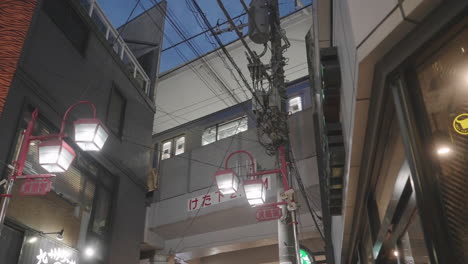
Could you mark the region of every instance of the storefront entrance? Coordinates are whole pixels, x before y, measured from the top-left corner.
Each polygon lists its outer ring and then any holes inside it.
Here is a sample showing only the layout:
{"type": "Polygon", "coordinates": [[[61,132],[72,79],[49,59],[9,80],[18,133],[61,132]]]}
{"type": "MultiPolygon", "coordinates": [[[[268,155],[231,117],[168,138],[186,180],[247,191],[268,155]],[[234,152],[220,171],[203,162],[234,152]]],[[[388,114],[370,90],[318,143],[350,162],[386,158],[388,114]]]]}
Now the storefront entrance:
{"type": "Polygon", "coordinates": [[[0,239],[0,263],[18,263],[18,261],[23,241],[24,234],[22,232],[4,225],[0,239]]]}

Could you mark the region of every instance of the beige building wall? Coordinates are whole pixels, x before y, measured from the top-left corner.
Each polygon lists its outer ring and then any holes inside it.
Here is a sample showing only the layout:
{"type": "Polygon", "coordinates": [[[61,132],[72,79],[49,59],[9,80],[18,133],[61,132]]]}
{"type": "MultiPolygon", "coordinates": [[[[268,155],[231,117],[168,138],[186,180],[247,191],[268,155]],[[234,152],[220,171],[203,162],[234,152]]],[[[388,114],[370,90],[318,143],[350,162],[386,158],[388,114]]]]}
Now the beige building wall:
{"type": "MultiPolygon", "coordinates": [[[[190,264],[240,264],[238,263],[247,264],[278,264],[278,244],[265,246],[250,248],[242,250],[234,251],[215,255],[194,260],[187,262],[190,264]]],[[[310,250],[314,252],[319,252],[324,251],[323,247],[323,243],[321,239],[308,239],[301,241],[301,244],[310,250]]]]}
{"type": "Polygon", "coordinates": [[[361,165],[361,161],[368,115],[369,103],[374,76],[375,65],[389,50],[405,36],[442,1],[438,0],[333,0],[333,45],[338,48],[342,78],[341,123],[342,121],[347,157],[346,166],[343,214],[332,218],[332,233],[336,263],[349,263],[349,257],[348,246],[356,194],[356,187],[361,165]]]}

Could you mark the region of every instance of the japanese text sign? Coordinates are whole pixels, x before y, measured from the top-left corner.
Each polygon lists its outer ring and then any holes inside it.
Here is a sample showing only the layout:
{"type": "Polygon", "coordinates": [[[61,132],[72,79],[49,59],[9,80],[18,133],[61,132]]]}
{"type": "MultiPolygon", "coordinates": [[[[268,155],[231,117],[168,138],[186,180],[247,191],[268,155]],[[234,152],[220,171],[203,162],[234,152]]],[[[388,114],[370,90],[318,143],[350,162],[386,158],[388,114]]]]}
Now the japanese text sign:
{"type": "Polygon", "coordinates": [[[192,198],[188,200],[188,204],[187,211],[191,211],[200,209],[215,205],[221,203],[233,200],[238,198],[243,197],[243,194],[239,192],[239,193],[228,194],[224,195],[221,192],[218,191],[210,193],[207,194],[192,198]]]}

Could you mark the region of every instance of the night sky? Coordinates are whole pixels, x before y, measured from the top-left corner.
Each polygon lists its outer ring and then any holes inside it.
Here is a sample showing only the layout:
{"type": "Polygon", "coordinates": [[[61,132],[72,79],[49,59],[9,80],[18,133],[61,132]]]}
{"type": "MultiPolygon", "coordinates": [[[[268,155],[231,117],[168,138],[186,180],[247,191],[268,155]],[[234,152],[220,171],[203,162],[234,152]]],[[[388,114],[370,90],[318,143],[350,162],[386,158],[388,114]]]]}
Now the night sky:
{"type": "MultiPolygon", "coordinates": [[[[177,48],[173,48],[163,51],[160,67],[160,72],[164,72],[177,66],[187,62],[218,47],[214,39],[211,35],[204,34],[191,41],[196,51],[186,44],[177,45],[177,48]]],[[[188,3],[192,0],[168,0],[168,16],[170,16],[187,38],[203,31],[195,19],[194,14],[189,8],[188,3]]],[[[98,0],[98,2],[105,12],[116,28],[125,23],[138,0],[98,0]]],[[[205,13],[212,26],[227,20],[218,5],[216,0],[198,0],[197,2],[205,13]]],[[[165,36],[163,44],[163,50],[173,44],[180,42],[183,38],[176,31],[170,21],[166,20],[165,27],[165,36]]],[[[239,0],[224,0],[223,2],[232,17],[242,14],[244,10],[239,0]]],[[[148,9],[161,0],[141,0],[141,5],[137,5],[131,19],[144,11],[143,7],[148,9]]],[[[281,16],[294,12],[294,0],[280,0],[281,16]]],[[[226,33],[219,36],[224,43],[229,43],[237,38],[234,33],[226,33]]],[[[247,21],[247,17],[243,16],[234,22],[240,24],[247,21]]],[[[303,0],[304,5],[311,4],[311,0],[303,0]]],[[[249,4],[250,0],[244,1],[249,4]]]]}

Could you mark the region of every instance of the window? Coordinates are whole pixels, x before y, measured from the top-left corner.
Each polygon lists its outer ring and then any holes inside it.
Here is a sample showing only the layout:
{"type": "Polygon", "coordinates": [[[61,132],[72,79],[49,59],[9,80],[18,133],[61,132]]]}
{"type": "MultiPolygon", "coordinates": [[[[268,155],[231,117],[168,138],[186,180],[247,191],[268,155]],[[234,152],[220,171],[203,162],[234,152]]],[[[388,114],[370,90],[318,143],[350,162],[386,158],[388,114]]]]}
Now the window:
{"type": "Polygon", "coordinates": [[[175,155],[178,155],[184,153],[185,145],[185,136],[184,136],[177,138],[175,142],[176,144],[175,143],[176,148],[175,151],[175,155]]]}
{"type": "Polygon", "coordinates": [[[170,158],[173,154],[175,155],[179,155],[184,153],[185,151],[185,136],[180,136],[164,141],[162,144],[161,160],[164,160],[170,158]]]}
{"type": "Polygon", "coordinates": [[[167,141],[169,142],[164,142],[162,145],[162,153],[161,158],[162,160],[167,159],[171,157],[172,141],[167,141]]]}
{"type": "Polygon", "coordinates": [[[115,86],[111,91],[107,112],[107,117],[106,122],[107,126],[116,136],[121,137],[123,128],[124,119],[126,104],[126,100],[115,86]]]}
{"type": "Polygon", "coordinates": [[[67,1],[61,0],[45,0],[43,6],[43,10],[49,17],[61,30],[64,34],[78,50],[82,55],[86,48],[87,41],[89,33],[89,29],[85,23],[71,5],[67,1]]]}
{"type": "Polygon", "coordinates": [[[202,136],[202,146],[206,145],[225,138],[230,137],[241,132],[248,130],[248,121],[247,117],[243,117],[231,121],[213,126],[206,129],[205,130],[202,136]]]}
{"type": "Polygon", "coordinates": [[[217,127],[215,126],[205,129],[205,130],[202,136],[202,145],[206,145],[212,143],[216,141],[216,134],[217,127]]]}
{"type": "Polygon", "coordinates": [[[295,96],[297,97],[290,98],[288,101],[288,111],[292,114],[293,114],[302,110],[302,100],[301,96],[295,96]]]}

